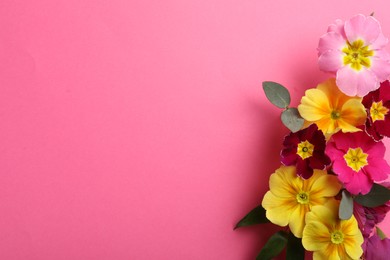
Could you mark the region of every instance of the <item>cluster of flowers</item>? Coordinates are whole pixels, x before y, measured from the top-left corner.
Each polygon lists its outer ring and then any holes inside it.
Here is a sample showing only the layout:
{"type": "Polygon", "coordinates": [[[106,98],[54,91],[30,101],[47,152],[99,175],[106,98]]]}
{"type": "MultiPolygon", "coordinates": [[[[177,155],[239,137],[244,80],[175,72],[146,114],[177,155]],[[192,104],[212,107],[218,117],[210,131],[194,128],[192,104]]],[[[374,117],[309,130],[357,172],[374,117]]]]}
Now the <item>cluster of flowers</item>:
{"type": "Polygon", "coordinates": [[[329,26],[326,34],[319,39],[319,65],[321,70],[331,73],[335,76],[320,84],[315,88],[307,90],[297,110],[304,120],[304,124],[299,131],[291,133],[285,137],[281,154],[281,161],[283,165],[270,176],[269,185],[270,190],[266,193],[262,201],[262,206],[269,221],[280,226],[288,226],[292,234],[300,240],[305,250],[312,251],[314,259],[389,259],[390,241],[377,226],[385,217],[390,208],[389,200],[370,207],[354,199],[368,195],[377,185],[388,191],[389,185],[385,182],[390,172],[390,167],[384,158],[385,146],[381,139],[390,136],[390,56],[384,49],[388,40],[382,33],[379,22],[372,16],[357,15],[346,21],[338,20],[329,26]],[[346,217],[340,217],[341,211],[348,211],[348,201],[350,205],[351,215],[346,217]]]}

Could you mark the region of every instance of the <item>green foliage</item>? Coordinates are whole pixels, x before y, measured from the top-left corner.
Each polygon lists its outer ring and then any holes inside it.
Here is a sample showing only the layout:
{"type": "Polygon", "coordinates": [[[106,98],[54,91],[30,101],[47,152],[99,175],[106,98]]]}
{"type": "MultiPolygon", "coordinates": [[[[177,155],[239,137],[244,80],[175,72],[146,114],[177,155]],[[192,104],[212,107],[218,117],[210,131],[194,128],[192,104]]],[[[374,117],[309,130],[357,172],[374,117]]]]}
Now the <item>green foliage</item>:
{"type": "Polygon", "coordinates": [[[266,212],[264,208],[261,205],[256,207],[252,210],[243,218],[237,223],[234,229],[245,226],[249,226],[259,224],[265,223],[269,223],[269,221],[266,217],[266,212]]]}
{"type": "Polygon", "coordinates": [[[279,231],[270,237],[270,238],[262,249],[258,256],[257,255],[256,260],[268,260],[272,259],[280,254],[285,247],[287,243],[288,239],[288,235],[287,233],[283,231],[279,231]]]}
{"type": "Polygon", "coordinates": [[[362,195],[358,195],[355,197],[355,201],[361,205],[363,206],[370,207],[375,207],[380,206],[384,204],[390,200],[390,190],[387,188],[378,184],[373,183],[373,186],[368,194],[362,195]]]}
{"type": "Polygon", "coordinates": [[[263,89],[265,93],[266,96],[271,103],[280,108],[287,108],[289,105],[291,101],[290,95],[288,90],[283,86],[275,82],[265,81],[267,82],[263,82],[263,89]]]}
{"type": "Polygon", "coordinates": [[[304,260],[305,254],[305,250],[303,247],[301,239],[298,238],[294,236],[292,232],[290,232],[288,238],[287,248],[286,255],[286,260],[304,260]]]}
{"type": "Polygon", "coordinates": [[[289,108],[284,111],[283,111],[281,115],[281,119],[283,123],[290,131],[295,132],[299,131],[302,127],[304,123],[304,120],[300,115],[297,109],[295,108],[289,108]]]}
{"type": "Polygon", "coordinates": [[[339,208],[339,218],[343,220],[347,220],[351,218],[353,214],[353,199],[351,195],[347,190],[343,190],[342,193],[342,197],[339,208]]]}

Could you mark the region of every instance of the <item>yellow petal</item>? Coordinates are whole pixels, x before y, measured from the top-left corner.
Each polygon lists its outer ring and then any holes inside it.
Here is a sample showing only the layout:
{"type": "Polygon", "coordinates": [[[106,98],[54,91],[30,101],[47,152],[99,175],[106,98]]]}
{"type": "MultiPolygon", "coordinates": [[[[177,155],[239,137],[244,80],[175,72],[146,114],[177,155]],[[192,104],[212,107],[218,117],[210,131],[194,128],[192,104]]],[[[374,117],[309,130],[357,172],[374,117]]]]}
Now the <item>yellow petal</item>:
{"type": "Polygon", "coordinates": [[[276,196],[270,191],[268,191],[264,196],[262,203],[263,208],[266,209],[266,217],[273,223],[280,226],[287,226],[289,222],[290,216],[293,211],[297,205],[296,199],[295,201],[290,199],[282,198],[276,196]]]}
{"type": "Polygon", "coordinates": [[[316,123],[319,129],[325,134],[332,134],[338,131],[339,130],[336,123],[336,120],[331,119],[330,116],[329,116],[322,118],[323,119],[317,121],[316,123]]]}
{"type": "Polygon", "coordinates": [[[363,244],[364,240],[361,232],[359,228],[358,229],[358,224],[355,217],[353,215],[349,220],[345,220],[341,221],[340,225],[340,229],[341,227],[343,233],[346,234],[343,244],[344,244],[345,250],[350,257],[354,259],[358,259],[362,254],[363,252],[361,246],[363,244]]]}
{"type": "Polygon", "coordinates": [[[305,96],[301,98],[301,103],[298,107],[299,112],[301,116],[305,119],[309,121],[316,121],[329,114],[330,114],[329,100],[322,90],[314,89],[310,89],[305,92],[305,96]]]}
{"type": "Polygon", "coordinates": [[[301,238],[302,236],[303,229],[305,225],[305,216],[306,214],[309,210],[309,205],[305,204],[307,205],[300,205],[294,210],[290,216],[290,219],[289,226],[291,230],[291,231],[296,237],[301,238]]]}
{"type": "Polygon", "coordinates": [[[321,176],[323,176],[327,175],[327,171],[321,170],[314,170],[313,173],[312,177],[304,181],[303,185],[303,189],[306,191],[311,191],[312,188],[315,183],[321,176]]]}
{"type": "Polygon", "coordinates": [[[363,125],[366,121],[367,115],[366,111],[360,99],[350,99],[342,106],[341,111],[341,119],[346,122],[345,123],[355,126],[363,125]]]}
{"type": "Polygon", "coordinates": [[[296,166],[282,166],[274,172],[270,177],[269,182],[270,189],[274,195],[283,198],[288,198],[295,197],[297,193],[301,190],[302,186],[302,180],[297,176],[296,171],[296,166]]]}
{"type": "Polygon", "coordinates": [[[347,133],[350,132],[350,133],[362,131],[362,130],[348,123],[342,119],[339,119],[338,121],[338,125],[340,129],[341,129],[343,133],[347,133]]]}
{"type": "Polygon", "coordinates": [[[303,231],[302,242],[303,245],[306,250],[313,251],[325,250],[330,241],[330,234],[327,226],[322,223],[318,221],[308,221],[307,217],[312,212],[310,212],[306,214],[306,225],[303,231]]]}
{"type": "Polygon", "coordinates": [[[342,92],[340,90],[336,84],[336,82],[335,78],[330,78],[317,86],[317,89],[321,90],[327,97],[331,108],[341,108],[341,106],[348,100],[352,98],[346,95],[342,92]]]}
{"type": "Polygon", "coordinates": [[[320,175],[314,183],[311,189],[310,196],[311,200],[318,198],[325,197],[332,197],[338,194],[342,186],[338,180],[337,176],[326,174],[328,175],[320,175]]]}

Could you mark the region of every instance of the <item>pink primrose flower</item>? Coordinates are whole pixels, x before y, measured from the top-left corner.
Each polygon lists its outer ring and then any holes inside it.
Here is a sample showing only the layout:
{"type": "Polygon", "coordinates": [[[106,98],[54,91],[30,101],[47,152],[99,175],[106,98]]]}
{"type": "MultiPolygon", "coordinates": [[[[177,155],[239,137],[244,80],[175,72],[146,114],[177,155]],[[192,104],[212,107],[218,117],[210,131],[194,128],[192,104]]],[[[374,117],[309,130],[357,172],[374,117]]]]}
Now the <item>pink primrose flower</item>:
{"type": "Polygon", "coordinates": [[[379,84],[390,77],[390,55],[383,49],[389,40],[382,34],[381,26],[378,21],[372,16],[366,16],[359,14],[346,21],[337,20],[328,27],[328,32],[320,38],[318,49],[319,61],[319,66],[321,70],[332,73],[336,75],[336,82],[342,92],[349,96],[356,96],[363,97],[369,92],[379,88],[379,84]]]}

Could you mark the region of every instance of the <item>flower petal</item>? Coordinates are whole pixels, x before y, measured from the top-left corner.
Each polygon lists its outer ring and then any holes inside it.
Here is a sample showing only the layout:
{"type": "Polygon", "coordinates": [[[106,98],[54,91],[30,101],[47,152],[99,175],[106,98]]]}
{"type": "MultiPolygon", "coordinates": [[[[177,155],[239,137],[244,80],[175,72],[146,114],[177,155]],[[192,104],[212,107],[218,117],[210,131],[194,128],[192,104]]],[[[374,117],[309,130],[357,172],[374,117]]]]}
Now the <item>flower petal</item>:
{"type": "Polygon", "coordinates": [[[379,81],[383,81],[389,78],[390,74],[390,62],[382,59],[380,58],[374,58],[370,60],[372,61],[371,65],[370,70],[374,72],[377,77],[379,81]]]}
{"type": "Polygon", "coordinates": [[[365,124],[367,116],[366,110],[359,99],[350,99],[346,102],[345,102],[341,109],[341,119],[338,120],[339,126],[343,131],[344,132],[353,132],[362,131],[354,126],[361,126],[365,124]]]}
{"type": "Polygon", "coordinates": [[[337,50],[341,51],[341,50],[346,44],[346,39],[342,37],[339,33],[333,32],[328,32],[320,38],[318,48],[319,54],[322,54],[330,50],[337,50]]]}
{"type": "MultiPolygon", "coordinates": [[[[303,245],[306,250],[314,251],[318,251],[323,250],[326,248],[329,243],[329,232],[327,226],[322,223],[318,221],[314,221],[310,222],[307,222],[307,223],[303,231],[302,242],[303,245]]],[[[306,214],[309,216],[310,212],[306,214]]]]}
{"type": "Polygon", "coordinates": [[[309,206],[307,205],[299,205],[292,213],[290,216],[290,219],[289,226],[292,232],[296,237],[301,238],[302,236],[303,229],[305,225],[305,216],[306,214],[309,210],[309,206]]]}
{"type": "Polygon", "coordinates": [[[287,226],[289,222],[290,216],[293,211],[297,205],[297,203],[287,199],[276,196],[270,191],[268,191],[264,196],[262,203],[263,208],[266,209],[266,217],[273,223],[280,226],[287,226]]]}
{"type": "Polygon", "coordinates": [[[370,16],[366,17],[363,15],[359,14],[346,21],[344,27],[345,31],[348,41],[352,43],[358,39],[363,39],[366,45],[369,45],[377,40],[381,32],[381,28],[379,23],[374,17],[370,16]]]}
{"type": "Polygon", "coordinates": [[[269,183],[270,189],[274,195],[280,198],[284,198],[288,199],[292,197],[294,198],[301,188],[302,186],[302,181],[296,174],[296,168],[293,166],[283,166],[278,169],[270,176],[269,183]]]}
{"type": "Polygon", "coordinates": [[[296,168],[297,166],[297,174],[303,178],[304,179],[309,179],[313,174],[313,169],[309,167],[308,160],[298,160],[297,163],[296,168]]]}
{"type": "Polygon", "coordinates": [[[339,182],[336,176],[326,174],[328,175],[323,175],[318,178],[313,184],[310,195],[311,199],[316,197],[321,196],[331,197],[337,195],[340,190],[342,186],[339,182]]]}
{"type": "Polygon", "coordinates": [[[387,45],[388,41],[388,38],[383,35],[383,33],[380,33],[378,37],[370,46],[370,48],[374,50],[378,50],[383,48],[387,45]]]}
{"type": "Polygon", "coordinates": [[[360,193],[364,195],[365,194],[366,194],[370,191],[373,184],[373,183],[369,176],[368,176],[361,170],[357,173],[353,174],[349,180],[349,182],[345,183],[344,184],[346,188],[351,194],[356,195],[360,193]]]}
{"type": "Polygon", "coordinates": [[[319,57],[319,58],[318,62],[320,70],[328,72],[335,72],[340,69],[343,65],[343,54],[341,51],[337,50],[329,50],[325,52],[319,57]]]}
{"type": "Polygon", "coordinates": [[[364,166],[364,171],[369,175],[372,180],[378,182],[386,180],[390,172],[390,168],[387,162],[383,159],[374,157],[375,158],[371,158],[368,162],[370,164],[365,167],[364,166]]]}
{"type": "Polygon", "coordinates": [[[328,32],[333,32],[337,33],[343,37],[345,40],[346,38],[346,37],[344,29],[344,21],[340,20],[341,19],[336,19],[334,23],[329,25],[327,31],[328,32]]]}
{"type": "Polygon", "coordinates": [[[346,66],[337,71],[336,82],[342,92],[349,96],[357,96],[361,97],[366,95],[369,92],[375,90],[379,87],[379,82],[375,74],[371,71],[364,68],[359,71],[354,70],[348,66],[346,66]]]}
{"type": "Polygon", "coordinates": [[[314,121],[319,120],[324,116],[328,115],[328,111],[330,110],[328,98],[327,97],[323,91],[316,89],[310,89],[305,91],[305,96],[301,98],[301,103],[298,107],[299,112],[302,117],[309,121],[314,121]]]}

